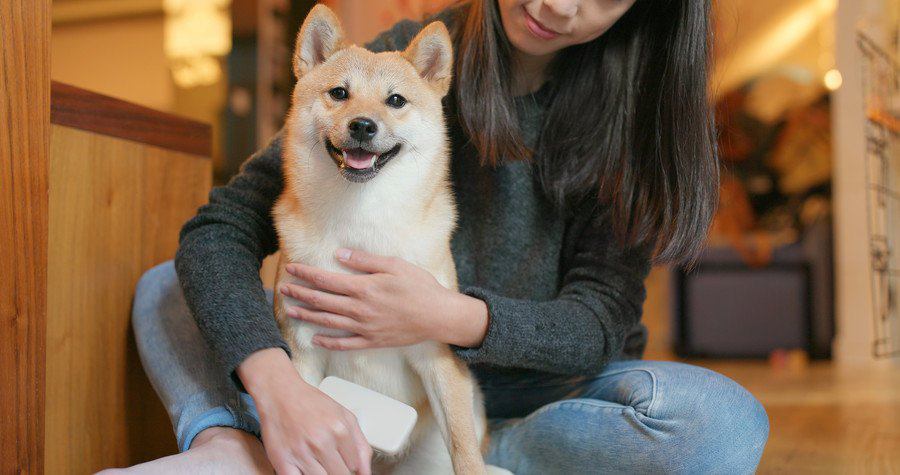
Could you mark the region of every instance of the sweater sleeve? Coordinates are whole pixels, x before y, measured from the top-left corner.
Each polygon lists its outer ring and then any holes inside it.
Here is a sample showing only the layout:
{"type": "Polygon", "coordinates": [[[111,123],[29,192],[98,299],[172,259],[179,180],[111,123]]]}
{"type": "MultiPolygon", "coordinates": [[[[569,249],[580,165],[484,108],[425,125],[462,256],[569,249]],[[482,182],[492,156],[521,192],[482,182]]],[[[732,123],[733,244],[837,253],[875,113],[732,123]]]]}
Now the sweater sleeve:
{"type": "MultiPolygon", "coordinates": [[[[203,336],[225,371],[237,382],[234,371],[247,356],[258,350],[273,347],[289,350],[277,327],[273,311],[266,298],[259,272],[263,258],[278,250],[278,240],[270,210],[283,189],[281,132],[267,146],[244,163],[239,173],[227,185],[211,190],[208,204],[200,208],[197,214],[183,226],[175,261],[176,268],[186,301],[203,336]]],[[[365,47],[377,52],[404,49],[422,26],[419,22],[404,20],[379,35],[365,47]]]]}
{"type": "Polygon", "coordinates": [[[206,204],[182,228],[175,264],[185,298],[202,334],[223,367],[231,375],[237,366],[250,354],[261,349],[272,347],[288,348],[275,323],[273,311],[266,298],[259,272],[262,260],[277,250],[278,242],[270,211],[283,186],[281,163],[282,136],[280,132],[268,146],[245,162],[240,171],[227,185],[213,189],[206,204]]]}
{"type": "Polygon", "coordinates": [[[628,333],[639,322],[646,293],[644,281],[650,270],[650,257],[647,248],[618,248],[607,224],[600,214],[593,216],[574,238],[556,298],[544,301],[509,298],[482,287],[461,288],[463,293],[485,301],[490,315],[487,332],[481,346],[473,348],[452,347],[456,354],[468,363],[520,368],[570,375],[595,375],[622,351],[628,333]]]}

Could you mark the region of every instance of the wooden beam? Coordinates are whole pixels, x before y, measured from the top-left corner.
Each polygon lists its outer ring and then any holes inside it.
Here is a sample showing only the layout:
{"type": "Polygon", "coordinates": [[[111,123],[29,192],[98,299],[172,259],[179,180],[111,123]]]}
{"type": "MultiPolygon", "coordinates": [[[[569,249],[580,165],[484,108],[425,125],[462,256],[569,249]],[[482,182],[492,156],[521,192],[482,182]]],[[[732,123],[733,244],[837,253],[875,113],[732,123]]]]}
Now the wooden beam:
{"type": "Polygon", "coordinates": [[[211,154],[212,144],[211,125],[141,106],[66,84],[54,81],[52,85],[51,122],[56,125],[61,125],[168,149],[207,157],[211,154]]]}
{"type": "Polygon", "coordinates": [[[50,0],[0,0],[0,135],[0,428],[0,473],[43,473],[45,342],[48,218],[48,164],[50,129],[50,0]]]}

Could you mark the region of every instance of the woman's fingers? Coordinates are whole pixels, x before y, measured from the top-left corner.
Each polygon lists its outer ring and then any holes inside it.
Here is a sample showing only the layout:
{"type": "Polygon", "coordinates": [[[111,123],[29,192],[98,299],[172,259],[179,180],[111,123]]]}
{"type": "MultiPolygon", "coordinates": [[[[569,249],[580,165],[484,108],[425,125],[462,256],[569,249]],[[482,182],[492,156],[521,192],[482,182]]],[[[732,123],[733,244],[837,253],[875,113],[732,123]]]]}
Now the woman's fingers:
{"type": "Polygon", "coordinates": [[[329,473],[317,459],[310,453],[299,460],[301,467],[299,472],[303,475],[328,475],[329,473]]]}
{"type": "MultiPolygon", "coordinates": [[[[323,475],[326,474],[349,474],[353,472],[343,459],[336,446],[334,447],[330,447],[319,450],[317,457],[318,461],[324,469],[323,475]]],[[[340,441],[334,441],[336,442],[340,445],[340,441]]]]}
{"type": "Polygon", "coordinates": [[[285,283],[281,285],[279,290],[282,294],[300,301],[315,309],[347,316],[355,315],[353,300],[347,296],[339,295],[305,287],[297,284],[285,283]]]}
{"type": "Polygon", "coordinates": [[[353,333],[360,333],[360,323],[351,318],[328,312],[299,307],[291,307],[286,312],[288,316],[324,327],[340,330],[344,330],[353,333]]]}
{"type": "Polygon", "coordinates": [[[355,293],[359,285],[359,276],[348,274],[330,272],[319,268],[297,263],[287,264],[285,268],[288,273],[300,279],[313,285],[315,288],[333,293],[345,295],[350,295],[355,293]]]}
{"type": "Polygon", "coordinates": [[[372,448],[361,431],[355,417],[351,416],[354,422],[353,427],[353,434],[354,445],[360,464],[357,471],[358,475],[372,475],[371,462],[373,454],[372,448]]]}
{"type": "Polygon", "coordinates": [[[394,273],[400,265],[401,259],[394,257],[382,256],[373,254],[359,250],[342,249],[337,250],[335,255],[340,262],[347,267],[356,270],[369,273],[394,273]]]}
{"type": "Polygon", "coordinates": [[[340,351],[373,348],[376,346],[369,340],[361,336],[337,337],[331,337],[317,334],[313,338],[313,343],[326,349],[340,351]]]}
{"type": "Polygon", "coordinates": [[[344,437],[340,438],[338,444],[338,450],[348,468],[353,472],[359,474],[370,473],[371,455],[371,451],[367,454],[359,449],[358,442],[358,438],[361,438],[367,449],[370,448],[362,435],[357,422],[353,414],[348,412],[345,417],[345,421],[347,432],[344,437]]]}
{"type": "Polygon", "coordinates": [[[291,458],[289,462],[276,463],[272,460],[271,462],[277,474],[296,475],[303,475],[303,473],[298,465],[302,465],[303,462],[295,461],[291,458]]]}

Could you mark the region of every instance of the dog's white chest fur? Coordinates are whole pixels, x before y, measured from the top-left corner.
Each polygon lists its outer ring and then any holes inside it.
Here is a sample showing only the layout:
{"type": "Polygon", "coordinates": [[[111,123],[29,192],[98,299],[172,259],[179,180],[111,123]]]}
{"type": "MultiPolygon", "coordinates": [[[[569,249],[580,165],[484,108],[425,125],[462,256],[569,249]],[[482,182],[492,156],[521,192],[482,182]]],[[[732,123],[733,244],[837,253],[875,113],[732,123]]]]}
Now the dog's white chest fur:
{"type": "MultiPolygon", "coordinates": [[[[285,255],[283,259],[301,263],[335,272],[349,273],[334,257],[336,250],[341,247],[364,250],[375,254],[399,256],[411,262],[417,263],[429,258],[428,254],[436,252],[428,247],[428,239],[415,229],[398,230],[372,221],[369,217],[345,215],[341,225],[330,226],[326,229],[318,229],[310,223],[306,224],[297,219],[288,218],[279,223],[285,255]]],[[[324,376],[337,376],[369,388],[415,407],[422,404],[425,398],[423,386],[407,363],[404,353],[394,348],[346,351],[324,351],[324,376]]],[[[293,336],[295,344],[300,347],[312,347],[312,336],[316,334],[346,336],[346,332],[327,328],[297,320],[285,322],[294,329],[293,336]]],[[[281,297],[282,312],[289,306],[303,305],[290,297],[281,297]]],[[[305,285],[309,285],[281,271],[280,282],[288,281],[305,285]]],[[[315,385],[319,381],[308,381],[315,385]]],[[[438,241],[431,240],[432,245],[438,241]]]]}

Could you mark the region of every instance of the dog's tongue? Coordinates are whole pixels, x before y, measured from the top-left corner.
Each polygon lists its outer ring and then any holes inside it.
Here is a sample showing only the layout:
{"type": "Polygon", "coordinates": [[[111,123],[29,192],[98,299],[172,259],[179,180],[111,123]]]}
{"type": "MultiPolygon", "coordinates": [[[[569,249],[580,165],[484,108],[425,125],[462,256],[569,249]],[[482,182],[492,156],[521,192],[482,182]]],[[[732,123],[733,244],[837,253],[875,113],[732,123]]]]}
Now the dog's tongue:
{"type": "Polygon", "coordinates": [[[366,169],[371,167],[374,163],[376,155],[362,150],[343,150],[343,159],[345,165],[355,169],[366,169]]]}

